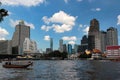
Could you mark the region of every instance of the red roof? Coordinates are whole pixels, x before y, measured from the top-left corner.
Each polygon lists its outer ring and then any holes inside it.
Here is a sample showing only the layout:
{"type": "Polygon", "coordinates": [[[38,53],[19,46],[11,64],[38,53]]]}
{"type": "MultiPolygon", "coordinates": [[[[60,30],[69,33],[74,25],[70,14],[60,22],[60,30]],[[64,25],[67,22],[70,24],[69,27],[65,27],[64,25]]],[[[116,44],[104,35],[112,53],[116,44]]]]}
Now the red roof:
{"type": "Polygon", "coordinates": [[[107,46],[106,48],[107,50],[111,50],[120,49],[120,46],[107,46]]]}

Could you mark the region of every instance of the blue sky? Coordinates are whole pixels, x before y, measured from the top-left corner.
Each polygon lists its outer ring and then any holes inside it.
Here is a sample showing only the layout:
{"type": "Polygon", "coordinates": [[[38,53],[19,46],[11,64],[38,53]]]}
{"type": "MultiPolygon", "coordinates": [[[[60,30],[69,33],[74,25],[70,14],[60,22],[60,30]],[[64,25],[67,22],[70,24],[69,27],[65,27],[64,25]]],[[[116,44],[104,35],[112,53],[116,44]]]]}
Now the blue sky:
{"type": "Polygon", "coordinates": [[[1,23],[0,24],[0,39],[2,40],[6,39],[11,40],[14,32],[15,30],[15,25],[18,24],[19,20],[24,20],[26,25],[29,25],[31,28],[31,39],[36,41],[39,49],[45,50],[45,48],[49,47],[49,39],[52,38],[53,38],[54,44],[54,49],[58,49],[59,45],[59,40],[62,39],[64,40],[64,43],[69,44],[67,43],[74,44],[80,44],[80,41],[83,35],[87,34],[88,28],[89,30],[90,20],[91,20],[94,18],[95,18],[99,21],[100,25],[100,30],[102,30],[107,31],[105,30],[112,26],[117,28],[119,32],[119,46],[120,44],[120,4],[119,6],[120,0],[0,0],[2,2],[2,6],[0,8],[4,8],[8,10],[10,15],[7,17],[3,19],[5,20],[1,23]]]}

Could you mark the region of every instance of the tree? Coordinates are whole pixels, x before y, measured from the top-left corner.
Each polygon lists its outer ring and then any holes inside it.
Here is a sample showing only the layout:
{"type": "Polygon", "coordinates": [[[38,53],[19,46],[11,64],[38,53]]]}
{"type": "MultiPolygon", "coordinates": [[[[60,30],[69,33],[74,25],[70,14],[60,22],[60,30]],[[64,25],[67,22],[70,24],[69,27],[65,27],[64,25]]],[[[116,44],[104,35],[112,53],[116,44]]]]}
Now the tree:
{"type": "MultiPolygon", "coordinates": [[[[4,20],[3,18],[7,16],[8,16],[8,11],[6,9],[2,8],[0,8],[0,22],[4,20]]],[[[2,5],[1,1],[0,3],[0,7],[2,5]]]]}

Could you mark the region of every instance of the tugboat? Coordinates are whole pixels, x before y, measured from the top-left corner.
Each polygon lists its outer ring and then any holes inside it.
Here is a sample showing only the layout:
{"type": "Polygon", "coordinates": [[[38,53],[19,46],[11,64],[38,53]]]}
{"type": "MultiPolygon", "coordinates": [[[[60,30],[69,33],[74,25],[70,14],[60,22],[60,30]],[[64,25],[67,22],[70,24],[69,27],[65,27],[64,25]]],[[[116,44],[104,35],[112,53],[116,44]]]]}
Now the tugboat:
{"type": "Polygon", "coordinates": [[[5,64],[3,64],[3,67],[6,68],[26,68],[30,66],[32,66],[33,62],[29,62],[26,64],[16,64],[9,62],[5,62],[5,64]]]}

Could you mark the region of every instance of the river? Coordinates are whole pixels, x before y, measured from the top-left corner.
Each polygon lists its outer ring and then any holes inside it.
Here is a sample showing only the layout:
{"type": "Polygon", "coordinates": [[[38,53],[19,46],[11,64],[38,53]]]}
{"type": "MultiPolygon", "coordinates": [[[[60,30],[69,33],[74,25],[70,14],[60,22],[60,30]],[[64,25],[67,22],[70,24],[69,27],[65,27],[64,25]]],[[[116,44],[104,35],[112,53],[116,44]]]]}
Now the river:
{"type": "Polygon", "coordinates": [[[30,67],[26,69],[10,69],[4,68],[2,67],[2,63],[0,63],[0,80],[120,80],[120,64],[119,62],[115,62],[102,60],[38,60],[36,61],[32,61],[34,62],[33,66],[30,67]]]}

